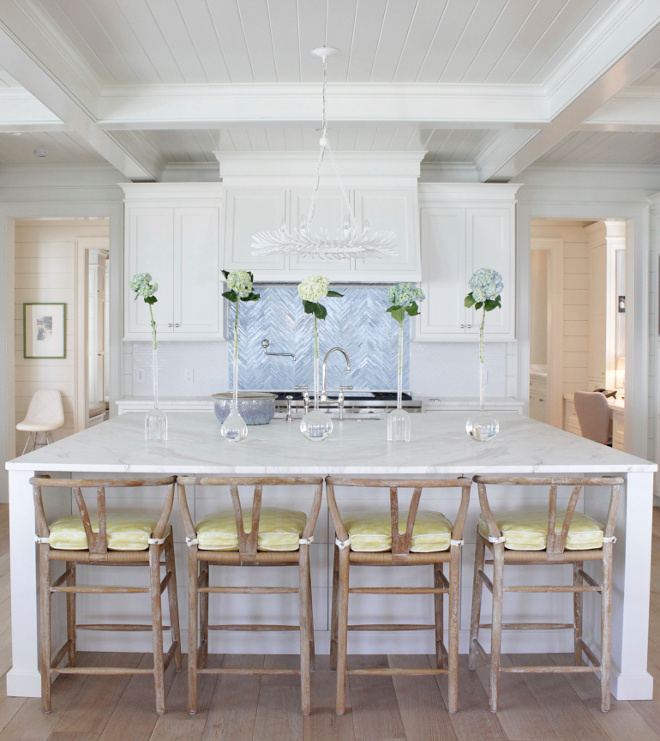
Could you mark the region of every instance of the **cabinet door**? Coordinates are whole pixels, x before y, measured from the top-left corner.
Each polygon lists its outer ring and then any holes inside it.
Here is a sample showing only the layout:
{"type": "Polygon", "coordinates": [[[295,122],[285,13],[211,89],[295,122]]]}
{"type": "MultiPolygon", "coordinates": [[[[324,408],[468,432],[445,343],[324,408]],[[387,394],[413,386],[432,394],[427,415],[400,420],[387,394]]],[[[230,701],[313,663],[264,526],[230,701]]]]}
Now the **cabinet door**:
{"type": "Polygon", "coordinates": [[[421,305],[421,313],[417,325],[416,340],[435,340],[440,335],[464,335],[465,314],[464,299],[467,292],[465,281],[466,268],[465,251],[465,208],[422,207],[420,214],[421,237],[424,248],[422,255],[422,289],[427,297],[421,305]]]}
{"type": "Polygon", "coordinates": [[[221,279],[219,261],[219,207],[191,207],[175,209],[174,232],[174,272],[175,290],[174,313],[174,330],[176,334],[197,335],[221,335],[220,289],[221,279]]]}
{"type": "MultiPolygon", "coordinates": [[[[342,235],[344,218],[346,214],[346,206],[343,196],[338,189],[326,191],[319,191],[312,223],[312,232],[317,233],[326,233],[331,238],[342,235]]],[[[340,260],[305,257],[296,257],[292,255],[288,257],[290,271],[306,275],[320,273],[330,278],[339,279],[350,279],[352,260],[348,258],[340,260]]],[[[291,228],[298,228],[307,221],[311,199],[311,193],[309,189],[291,191],[291,228]]]]}
{"type": "Polygon", "coordinates": [[[173,322],[174,288],[173,283],[174,209],[166,207],[141,207],[127,209],[127,261],[126,286],[126,334],[147,337],[151,331],[149,308],[141,298],[133,301],[134,295],[127,286],[134,274],[145,272],[151,274],[154,281],[158,283],[157,302],[153,308],[159,335],[173,333],[173,322]]]}
{"type": "MultiPolygon", "coordinates": [[[[469,290],[467,282],[474,271],[480,268],[494,269],[502,275],[504,283],[504,290],[502,294],[502,308],[487,312],[485,337],[508,335],[513,339],[514,331],[513,327],[515,298],[514,269],[514,239],[512,231],[512,210],[500,208],[472,208],[466,210],[466,233],[468,262],[466,277],[463,288],[466,295],[469,290]]],[[[483,311],[466,310],[466,324],[470,324],[469,333],[478,334],[483,311]]]]}
{"type": "Polygon", "coordinates": [[[355,194],[355,206],[358,225],[363,228],[367,222],[371,228],[377,231],[385,230],[394,232],[396,239],[393,246],[396,251],[394,255],[355,261],[355,271],[363,280],[376,279],[385,279],[407,281],[417,281],[421,279],[420,270],[419,241],[417,233],[416,202],[415,194],[411,189],[391,190],[372,190],[356,189],[355,194]]]}
{"type": "Polygon", "coordinates": [[[285,271],[288,259],[285,255],[253,256],[251,247],[253,235],[261,231],[272,231],[280,227],[286,219],[286,192],[283,188],[263,189],[252,188],[231,190],[227,192],[225,234],[225,256],[222,268],[227,270],[244,269],[252,271],[257,280],[263,279],[267,280],[269,271],[285,271]]]}

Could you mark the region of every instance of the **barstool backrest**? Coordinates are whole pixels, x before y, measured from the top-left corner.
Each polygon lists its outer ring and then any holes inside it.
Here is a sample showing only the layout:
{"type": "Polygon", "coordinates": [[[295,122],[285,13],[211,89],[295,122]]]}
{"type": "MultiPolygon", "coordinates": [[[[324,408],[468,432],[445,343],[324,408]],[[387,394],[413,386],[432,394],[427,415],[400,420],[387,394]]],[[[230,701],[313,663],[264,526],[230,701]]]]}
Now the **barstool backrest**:
{"type": "Polygon", "coordinates": [[[452,528],[452,540],[461,540],[468,506],[471,480],[466,478],[448,479],[370,479],[327,476],[326,481],[328,504],[338,539],[342,541],[348,541],[349,537],[337,504],[335,494],[335,487],[372,487],[389,489],[391,534],[392,542],[392,559],[403,564],[408,560],[416,518],[423,489],[454,488],[462,488],[461,499],[458,514],[452,528]],[[399,489],[414,489],[408,511],[405,532],[401,533],[399,527],[399,489]]]}
{"type": "Polygon", "coordinates": [[[502,538],[502,534],[496,523],[490,508],[487,493],[487,485],[534,486],[548,487],[548,518],[546,555],[556,555],[564,553],[568,534],[580,496],[586,487],[610,487],[610,501],[603,534],[604,538],[613,538],[618,506],[620,485],[624,483],[623,478],[610,476],[590,478],[568,477],[552,477],[544,478],[475,476],[473,480],[477,485],[480,504],[483,517],[488,527],[490,540],[502,538]],[[557,533],[555,526],[557,515],[557,493],[560,486],[572,487],[561,530],[557,533]]]}
{"type": "Polygon", "coordinates": [[[235,516],[239,553],[243,561],[255,560],[257,555],[261,509],[264,486],[296,487],[314,487],[314,498],[302,535],[302,540],[309,539],[313,535],[322,502],[323,477],[291,476],[287,477],[199,477],[180,476],[176,479],[179,490],[179,502],[186,536],[191,539],[197,538],[195,528],[188,505],[185,490],[185,486],[215,486],[228,488],[235,516]],[[253,487],[251,510],[251,527],[249,531],[244,530],[243,509],[239,492],[239,486],[253,487]]]}
{"type": "Polygon", "coordinates": [[[156,526],[151,537],[159,540],[165,537],[171,514],[173,504],[175,477],[166,477],[154,479],[86,479],[82,480],[72,479],[54,479],[46,476],[31,478],[29,483],[33,485],[37,538],[48,538],[50,534],[43,501],[43,489],[71,489],[79,512],[86,535],[90,560],[103,560],[108,551],[106,496],[106,490],[111,489],[153,486],[167,486],[164,504],[156,526]],[[96,523],[98,531],[94,530],[88,507],[83,494],[84,489],[95,489],[97,501],[96,523]]]}

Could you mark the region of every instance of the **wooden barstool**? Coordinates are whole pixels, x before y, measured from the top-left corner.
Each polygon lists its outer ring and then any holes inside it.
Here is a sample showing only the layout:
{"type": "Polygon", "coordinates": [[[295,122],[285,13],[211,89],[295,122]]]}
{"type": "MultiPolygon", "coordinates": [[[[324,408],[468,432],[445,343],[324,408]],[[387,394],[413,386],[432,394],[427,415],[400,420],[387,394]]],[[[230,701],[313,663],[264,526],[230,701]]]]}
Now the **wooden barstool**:
{"type": "Polygon", "coordinates": [[[314,660],[314,637],[310,567],[310,546],[321,506],[323,479],[318,477],[178,477],[179,502],[185,528],[189,563],[188,588],[188,705],[190,714],[197,711],[197,683],[199,674],[229,674],[266,675],[301,674],[301,708],[303,715],[311,712],[311,672],[314,660]],[[250,631],[300,631],[300,669],[254,668],[208,668],[208,638],[209,630],[250,631]],[[213,594],[276,594],[299,593],[299,625],[265,624],[209,624],[209,596],[213,594]],[[231,566],[276,566],[289,565],[298,567],[299,586],[295,588],[270,586],[218,587],[210,586],[209,569],[210,565],[231,566]],[[186,491],[187,486],[219,487],[231,500],[232,508],[219,511],[194,524],[187,504],[186,491]],[[314,494],[309,514],[295,510],[261,506],[264,486],[290,489],[302,487],[313,488],[314,494]],[[242,508],[239,486],[253,487],[253,494],[250,509],[242,508]]]}
{"type": "Polygon", "coordinates": [[[328,503],[336,534],[333,571],[331,645],[330,666],[337,671],[336,713],[344,714],[346,679],[347,674],[400,675],[449,674],[449,712],[456,712],[458,703],[458,647],[460,566],[463,531],[469,500],[471,481],[463,477],[451,480],[417,479],[365,479],[328,476],[326,480],[328,503]],[[351,670],[347,668],[347,630],[435,630],[436,668],[404,669],[369,669],[351,670]],[[432,625],[400,624],[348,625],[348,595],[357,593],[401,595],[434,594],[435,621],[432,625]],[[433,565],[433,587],[384,587],[350,588],[349,569],[359,565],[409,566],[433,565]],[[335,495],[335,487],[373,487],[389,489],[389,513],[379,518],[367,513],[341,516],[335,495]],[[460,488],[462,492],[457,516],[454,525],[439,512],[418,510],[423,489],[460,488]],[[399,489],[414,489],[403,533],[399,524],[399,489]],[[448,647],[444,644],[443,627],[443,598],[446,593],[449,597],[448,647]],[[443,564],[449,562],[449,579],[444,575],[443,564]]]}
{"type": "Polygon", "coordinates": [[[490,710],[497,711],[500,672],[556,673],[561,672],[601,672],[601,711],[608,711],[610,704],[611,611],[613,545],[620,486],[624,479],[613,477],[589,478],[512,478],[476,476],[481,512],[477,528],[469,656],[469,668],[474,670],[477,654],[490,666],[490,710]],[[501,666],[502,630],[518,630],[522,629],[572,629],[574,633],[574,664],[570,666],[501,666]],[[574,621],[567,624],[526,622],[502,623],[503,596],[505,592],[556,593],[572,593],[574,602],[574,621]],[[550,585],[504,586],[504,568],[506,564],[525,565],[573,564],[573,584],[564,586],[550,585]],[[507,486],[515,501],[516,493],[510,489],[520,486],[549,488],[548,509],[519,512],[492,512],[489,505],[487,487],[507,486]],[[583,618],[583,596],[585,592],[596,592],[601,594],[601,640],[600,661],[582,638],[583,618]],[[609,506],[604,525],[575,510],[585,486],[609,488],[609,506]],[[492,594],[492,623],[480,624],[482,592],[484,584],[492,594]],[[602,565],[600,584],[582,569],[585,561],[600,561],[602,565]],[[565,511],[557,511],[558,487],[569,487],[571,492],[565,511]],[[491,654],[487,654],[479,641],[479,628],[491,628],[491,654]],[[484,572],[485,563],[493,563],[492,581],[484,572]],[[492,553],[493,559],[485,562],[486,547],[492,553]],[[583,665],[585,655],[592,665],[583,665]]]}
{"type": "Polygon", "coordinates": [[[36,477],[29,480],[34,489],[39,568],[42,711],[51,712],[51,674],[154,674],[156,709],[159,714],[165,713],[165,694],[164,673],[174,657],[177,672],[182,669],[176,578],[172,529],[169,523],[173,503],[175,478],[110,480],[106,479],[54,479],[47,477],[36,477]],[[88,667],[78,666],[76,655],[77,629],[113,631],[151,631],[153,640],[153,669],[142,668],[88,667]],[[78,624],[76,620],[76,594],[125,594],[148,593],[151,597],[151,624],[78,624]],[[106,514],[106,490],[139,487],[166,487],[165,500],[159,516],[120,513],[106,514]],[[150,583],[147,587],[92,585],[77,585],[76,578],[76,565],[95,566],[149,566],[150,583]],[[51,643],[51,598],[54,593],[66,593],[67,617],[67,640],[53,659],[51,643]],[[56,489],[72,489],[79,515],[60,518],[49,525],[45,515],[44,494],[52,495],[56,489]],[[163,630],[170,629],[162,624],[161,594],[168,589],[172,642],[166,656],[163,647],[163,630]],[[90,514],[83,491],[93,489],[96,495],[96,516],[90,514]],[[51,574],[52,561],[64,562],[65,572],[53,581],[51,574]],[[69,659],[66,667],[59,666],[65,656],[69,659]],[[167,570],[161,580],[161,565],[167,570]]]}

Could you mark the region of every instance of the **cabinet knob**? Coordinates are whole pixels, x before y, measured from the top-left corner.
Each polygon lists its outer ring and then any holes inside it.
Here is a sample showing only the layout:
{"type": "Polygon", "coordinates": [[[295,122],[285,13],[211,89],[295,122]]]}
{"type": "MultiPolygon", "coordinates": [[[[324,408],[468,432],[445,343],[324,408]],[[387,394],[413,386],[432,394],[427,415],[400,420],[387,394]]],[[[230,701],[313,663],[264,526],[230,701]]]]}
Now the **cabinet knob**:
{"type": "Polygon", "coordinates": [[[473,325],[469,324],[467,326],[468,329],[472,328],[472,326],[473,325]]]}
{"type": "Polygon", "coordinates": [[[168,324],[167,326],[171,328],[173,325],[172,323],[168,323],[168,324]]]}
{"type": "Polygon", "coordinates": [[[180,327],[180,324],[179,323],[175,323],[174,326],[176,328],[180,327]]]}
{"type": "Polygon", "coordinates": [[[462,324],[461,323],[460,328],[465,328],[465,326],[466,325],[462,324]]]}

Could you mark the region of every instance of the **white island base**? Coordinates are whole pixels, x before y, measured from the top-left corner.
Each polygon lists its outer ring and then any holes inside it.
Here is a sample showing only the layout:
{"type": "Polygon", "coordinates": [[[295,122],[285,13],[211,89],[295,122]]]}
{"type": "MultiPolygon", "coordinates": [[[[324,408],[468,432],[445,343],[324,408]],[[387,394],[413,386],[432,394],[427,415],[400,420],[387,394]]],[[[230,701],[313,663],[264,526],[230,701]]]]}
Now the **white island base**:
{"type": "MultiPolygon", "coordinates": [[[[500,413],[501,433],[488,443],[473,442],[465,433],[465,413],[453,412],[412,415],[412,442],[387,444],[385,420],[335,422],[333,436],[319,444],[303,439],[297,422],[274,420],[267,426],[250,427],[247,439],[239,443],[224,441],[212,412],[170,414],[168,442],[158,445],[144,442],[144,415],[128,413],[6,464],[9,471],[13,666],[6,678],[8,695],[39,697],[37,572],[31,478],[36,472],[64,476],[159,474],[290,474],[392,476],[548,475],[617,474],[626,478],[617,522],[614,566],[612,692],[618,700],[652,699],[653,679],[647,670],[653,481],[656,465],[512,413],[500,413]]],[[[323,506],[312,548],[312,578],[317,652],[328,652],[333,532],[323,506]]],[[[297,623],[297,597],[288,594],[265,601],[251,595],[211,599],[211,622],[268,622],[297,623]]],[[[433,599],[427,595],[399,597],[357,595],[351,601],[350,622],[429,622],[433,599]]],[[[523,595],[511,593],[505,596],[505,621],[571,622],[573,597],[548,594],[523,595]]],[[[434,653],[432,632],[415,631],[392,634],[360,632],[349,635],[349,653],[434,653]]],[[[298,652],[298,633],[216,633],[212,635],[211,651],[222,653],[298,652]]],[[[79,600],[80,622],[125,621],[128,614],[148,614],[148,599],[140,595],[105,595],[79,600]]],[[[462,572],[460,652],[467,653],[475,532],[479,503],[474,490],[465,531],[462,572]]],[[[571,631],[513,631],[504,633],[504,652],[573,652],[571,631]]],[[[382,583],[429,586],[430,568],[362,568],[352,571],[352,585],[382,583]]],[[[80,633],[79,649],[151,651],[150,634],[95,633],[90,637],[80,633]]],[[[295,569],[215,569],[224,584],[296,584],[295,569]]],[[[184,648],[187,605],[185,542],[178,511],[172,520],[177,540],[177,565],[184,648]]],[[[570,565],[538,568],[521,567],[518,582],[555,583],[568,577],[570,565]]],[[[191,496],[192,515],[197,519],[219,506],[212,493],[200,486],[191,496]]],[[[513,500],[503,491],[495,496],[495,506],[514,509],[547,505],[530,493],[513,500]]],[[[599,652],[599,619],[585,598],[585,640],[599,652]]],[[[457,512],[459,489],[434,493],[432,502],[451,519],[457,512]]],[[[147,494],[140,498],[122,497],[122,509],[159,510],[159,503],[147,494]]],[[[350,505],[361,509],[376,507],[375,494],[365,489],[353,494],[350,505]]],[[[54,601],[54,644],[63,633],[64,606],[54,601]]],[[[593,491],[586,496],[585,511],[602,518],[602,502],[593,491]]],[[[71,512],[71,498],[62,497],[58,514],[71,512]]],[[[309,501],[289,499],[285,504],[305,509],[309,501]]],[[[485,598],[483,621],[488,622],[489,599],[485,598]]],[[[377,506],[388,509],[385,498],[377,506]]]]}

